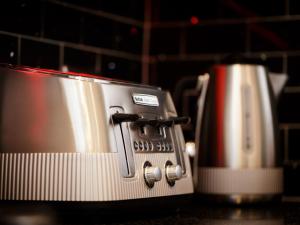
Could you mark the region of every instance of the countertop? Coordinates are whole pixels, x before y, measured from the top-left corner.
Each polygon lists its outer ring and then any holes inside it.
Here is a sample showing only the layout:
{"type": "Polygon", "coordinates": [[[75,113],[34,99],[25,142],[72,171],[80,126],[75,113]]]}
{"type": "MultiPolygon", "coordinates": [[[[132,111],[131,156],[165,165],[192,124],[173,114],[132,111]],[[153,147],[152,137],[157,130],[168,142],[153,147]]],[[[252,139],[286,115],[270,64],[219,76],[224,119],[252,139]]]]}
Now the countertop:
{"type": "Polygon", "coordinates": [[[200,225],[262,225],[260,224],[271,225],[287,224],[289,225],[300,224],[300,203],[281,203],[239,207],[226,205],[200,204],[194,201],[188,204],[184,204],[167,210],[159,205],[154,205],[144,211],[141,207],[137,212],[135,209],[125,208],[122,210],[111,209],[107,215],[100,209],[92,208],[82,210],[78,208],[75,210],[65,210],[63,206],[58,209],[36,203],[23,205],[12,203],[0,202],[0,224],[9,225],[31,225],[76,224],[84,225],[117,224],[143,224],[147,225],[158,224],[177,224],[200,225]]]}

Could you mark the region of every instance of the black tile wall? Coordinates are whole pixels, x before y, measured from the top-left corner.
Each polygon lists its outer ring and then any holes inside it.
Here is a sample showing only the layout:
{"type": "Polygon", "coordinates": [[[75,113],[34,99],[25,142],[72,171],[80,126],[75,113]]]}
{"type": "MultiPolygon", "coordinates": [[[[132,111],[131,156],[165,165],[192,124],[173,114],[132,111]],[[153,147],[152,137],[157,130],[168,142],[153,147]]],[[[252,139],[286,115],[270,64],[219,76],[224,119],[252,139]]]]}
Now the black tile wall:
{"type": "Polygon", "coordinates": [[[94,16],[85,16],[84,20],[83,41],[85,44],[104,48],[120,50],[135,53],[141,53],[142,43],[142,33],[143,35],[142,29],[137,27],[119,23],[106,19],[101,18],[94,16]]]}
{"type": "Polygon", "coordinates": [[[91,73],[95,73],[96,58],[96,54],[79,50],[70,48],[65,48],[64,53],[64,63],[68,68],[71,71],[76,72],[91,73]]]}
{"type": "Polygon", "coordinates": [[[300,84],[300,55],[298,56],[289,56],[288,59],[288,63],[287,70],[289,77],[288,85],[291,86],[299,86],[300,84]]]}
{"type": "Polygon", "coordinates": [[[141,70],[141,66],[139,62],[131,61],[125,59],[121,59],[116,57],[106,56],[102,56],[102,71],[101,75],[116,79],[132,81],[136,82],[140,82],[141,80],[141,76],[140,72],[141,70]]]}
{"type": "MultiPolygon", "coordinates": [[[[167,21],[174,20],[172,21],[184,20],[188,21],[191,16],[197,16],[201,19],[209,19],[236,18],[248,18],[260,16],[270,16],[285,15],[286,11],[286,0],[265,0],[258,3],[257,1],[233,0],[221,0],[199,1],[188,0],[184,1],[177,0],[173,0],[171,4],[169,1],[163,1],[159,4],[159,8],[154,9],[154,14],[156,13],[155,10],[159,10],[159,15],[158,19],[162,21],[167,21]]],[[[290,0],[295,2],[298,0],[290,0]]]]}
{"type": "Polygon", "coordinates": [[[132,0],[117,1],[97,0],[86,1],[78,0],[71,1],[67,0],[62,1],[32,0],[12,0],[1,3],[0,12],[0,62],[18,64],[18,63],[29,66],[56,69],[63,65],[67,65],[70,70],[79,72],[90,73],[99,73],[103,74],[107,72],[111,75],[119,76],[134,81],[140,81],[140,73],[141,67],[139,62],[128,60],[125,54],[130,53],[133,57],[138,58],[142,50],[143,30],[141,26],[142,22],[136,23],[135,19],[139,19],[143,18],[144,8],[144,1],[132,0]],[[121,51],[120,58],[115,58],[117,67],[114,71],[106,70],[102,67],[106,62],[106,54],[111,55],[118,55],[118,51],[121,51]],[[97,10],[108,13],[116,13],[109,19],[97,14],[97,10]],[[128,20],[123,21],[121,16],[128,16],[128,20]],[[103,47],[107,51],[101,51],[103,47]],[[131,20],[133,25],[129,25],[131,20]],[[101,53],[101,55],[95,55],[101,53]]]}
{"type": "Polygon", "coordinates": [[[134,26],[126,25],[118,23],[114,26],[113,37],[114,37],[113,42],[113,48],[118,50],[135,53],[137,54],[141,54],[142,50],[142,43],[143,31],[141,28],[134,26]]]}
{"type": "Polygon", "coordinates": [[[289,0],[289,14],[294,15],[299,15],[300,13],[300,2],[297,0],[289,0]]]}
{"type": "Polygon", "coordinates": [[[299,38],[300,40],[300,35],[299,31],[300,21],[280,21],[276,22],[254,23],[249,25],[251,33],[251,51],[272,51],[293,50],[300,50],[300,45],[299,38]]]}
{"type": "Polygon", "coordinates": [[[264,63],[268,68],[270,72],[278,73],[282,73],[285,72],[284,69],[284,58],[282,57],[268,57],[270,58],[266,58],[264,63]]]}
{"type": "Polygon", "coordinates": [[[4,63],[17,64],[18,48],[18,43],[17,38],[5,35],[1,35],[0,33],[0,63],[4,63]]]}
{"type": "Polygon", "coordinates": [[[288,141],[289,145],[289,158],[296,160],[300,160],[300,141],[299,143],[300,137],[300,129],[292,129],[290,130],[289,131],[288,141]]]}
{"type": "Polygon", "coordinates": [[[82,30],[83,15],[76,11],[53,4],[46,2],[44,6],[44,36],[47,38],[65,41],[78,43],[81,39],[80,37],[82,30]]]}
{"type": "Polygon", "coordinates": [[[93,10],[99,10],[116,14],[128,17],[142,20],[144,16],[144,1],[138,0],[121,0],[123,1],[115,0],[91,0],[85,1],[87,0],[62,0],[60,1],[65,2],[84,7],[89,8],[93,10]]]}
{"type": "Polygon", "coordinates": [[[284,194],[290,196],[295,196],[299,195],[300,186],[300,182],[298,182],[299,178],[300,170],[300,165],[298,164],[296,165],[285,165],[284,170],[284,194]]]}
{"type": "Polygon", "coordinates": [[[150,54],[178,54],[179,52],[179,47],[175,48],[173,47],[175,46],[179,46],[180,36],[180,30],[178,29],[153,29],[152,28],[151,33],[150,54]]]}
{"type": "Polygon", "coordinates": [[[36,36],[40,36],[41,26],[41,1],[37,0],[14,0],[10,1],[1,2],[0,13],[0,30],[3,30],[18,33],[31,35],[36,36]]]}
{"type": "Polygon", "coordinates": [[[190,53],[229,53],[227,52],[234,53],[245,52],[246,28],[244,25],[213,25],[211,26],[201,26],[193,27],[188,30],[187,39],[187,52],[190,53]]]}
{"type": "Polygon", "coordinates": [[[186,0],[184,2],[180,0],[173,0],[172,2],[168,1],[160,1],[159,7],[153,9],[154,13],[157,13],[154,11],[158,10],[159,12],[159,18],[157,19],[164,21],[189,21],[190,17],[193,16],[199,16],[199,18],[204,19],[214,19],[218,17],[218,9],[219,3],[218,5],[219,0],[201,1],[186,0]]]}
{"type": "Polygon", "coordinates": [[[258,3],[257,1],[234,0],[223,0],[222,2],[221,0],[222,5],[221,9],[219,11],[219,17],[222,18],[249,18],[256,17],[269,16],[273,16],[284,15],[286,12],[286,4],[285,0],[265,0],[258,3]]]}
{"type": "Polygon", "coordinates": [[[83,39],[85,44],[100,47],[107,48],[111,48],[113,47],[113,43],[116,42],[115,38],[113,37],[114,31],[114,27],[118,25],[116,23],[112,21],[107,19],[103,19],[96,16],[86,16],[84,20],[84,29],[83,33],[84,35],[83,39]]]}
{"type": "Polygon", "coordinates": [[[300,123],[300,105],[298,104],[300,99],[300,93],[286,93],[284,91],[280,98],[278,104],[279,117],[279,121],[282,123],[300,123]]]}
{"type": "Polygon", "coordinates": [[[55,45],[38,42],[29,40],[22,40],[21,45],[21,64],[33,67],[49,68],[54,69],[59,69],[59,47],[55,45]]]}
{"type": "MultiPolygon", "coordinates": [[[[173,92],[176,84],[179,80],[185,77],[199,75],[209,71],[209,67],[215,62],[213,61],[179,61],[176,61],[172,62],[162,62],[158,64],[155,72],[158,74],[157,78],[156,85],[160,86],[173,92]]],[[[154,74],[151,76],[155,76],[154,74]]]]}

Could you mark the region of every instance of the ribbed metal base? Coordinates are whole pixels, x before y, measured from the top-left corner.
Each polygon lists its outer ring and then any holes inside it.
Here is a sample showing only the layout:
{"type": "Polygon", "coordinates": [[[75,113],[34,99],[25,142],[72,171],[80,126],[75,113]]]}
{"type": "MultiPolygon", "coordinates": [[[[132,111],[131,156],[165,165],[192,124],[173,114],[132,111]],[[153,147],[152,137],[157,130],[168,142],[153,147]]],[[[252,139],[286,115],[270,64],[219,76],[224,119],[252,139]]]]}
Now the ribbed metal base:
{"type": "MultiPolygon", "coordinates": [[[[186,176],[179,180],[174,187],[170,187],[167,182],[165,176],[150,189],[146,186],[143,176],[143,165],[146,160],[150,161],[153,165],[157,165],[161,167],[163,173],[165,173],[163,164],[169,160],[175,162],[175,155],[173,154],[145,154],[135,155],[136,173],[133,178],[123,178],[120,172],[118,155],[113,153],[27,153],[4,153],[0,155],[0,200],[19,200],[42,201],[112,201],[178,195],[192,193],[193,189],[192,178],[188,169],[186,176]]],[[[189,165],[188,160],[186,155],[185,162],[189,165]]]]}
{"type": "Polygon", "coordinates": [[[283,190],[283,168],[268,168],[246,169],[235,169],[215,167],[203,167],[198,169],[198,179],[197,192],[205,194],[230,195],[272,195],[281,194],[283,190]]]}

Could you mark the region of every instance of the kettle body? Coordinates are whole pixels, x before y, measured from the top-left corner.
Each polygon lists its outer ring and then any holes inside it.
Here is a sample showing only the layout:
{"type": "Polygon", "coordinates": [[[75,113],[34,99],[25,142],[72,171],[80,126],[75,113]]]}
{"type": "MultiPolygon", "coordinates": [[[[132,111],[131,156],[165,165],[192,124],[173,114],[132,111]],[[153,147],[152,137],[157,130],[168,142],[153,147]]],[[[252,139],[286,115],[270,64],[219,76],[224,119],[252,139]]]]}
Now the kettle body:
{"type": "Polygon", "coordinates": [[[203,194],[208,198],[236,203],[237,204],[269,200],[274,198],[278,198],[282,192],[283,188],[283,170],[281,164],[281,156],[279,151],[278,136],[278,125],[275,108],[276,103],[271,82],[269,78],[267,69],[263,65],[240,64],[233,64],[229,65],[218,65],[212,68],[212,72],[207,80],[205,94],[199,97],[201,108],[199,104],[196,138],[196,147],[198,150],[196,155],[194,169],[195,175],[194,179],[196,192],[203,194]]]}

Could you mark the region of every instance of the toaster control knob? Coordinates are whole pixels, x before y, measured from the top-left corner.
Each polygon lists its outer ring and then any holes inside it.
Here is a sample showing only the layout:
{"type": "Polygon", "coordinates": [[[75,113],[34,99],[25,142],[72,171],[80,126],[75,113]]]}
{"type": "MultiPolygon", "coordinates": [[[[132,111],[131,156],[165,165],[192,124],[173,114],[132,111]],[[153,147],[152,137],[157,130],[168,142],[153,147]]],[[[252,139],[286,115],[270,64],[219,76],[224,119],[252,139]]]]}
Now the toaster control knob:
{"type": "Polygon", "coordinates": [[[149,162],[148,166],[145,162],[144,173],[144,178],[147,185],[151,188],[153,187],[155,182],[160,181],[162,177],[161,169],[158,167],[156,167],[152,166],[149,162]]]}
{"type": "Polygon", "coordinates": [[[175,181],[181,179],[182,175],[182,167],[179,165],[166,165],[166,177],[168,182],[172,187],[175,183],[175,181]]]}

